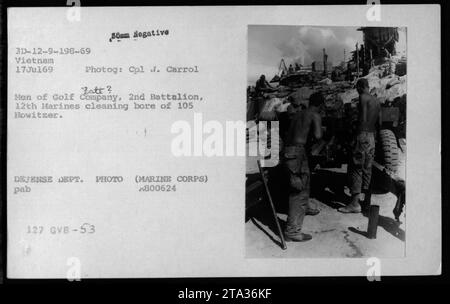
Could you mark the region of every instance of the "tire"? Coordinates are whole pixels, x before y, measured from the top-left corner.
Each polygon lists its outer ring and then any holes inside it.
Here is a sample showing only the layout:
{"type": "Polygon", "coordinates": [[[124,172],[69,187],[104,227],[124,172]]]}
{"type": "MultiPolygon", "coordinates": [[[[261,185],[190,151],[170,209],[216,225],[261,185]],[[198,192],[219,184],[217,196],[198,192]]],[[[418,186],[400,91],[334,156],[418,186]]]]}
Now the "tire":
{"type": "Polygon", "coordinates": [[[397,143],[396,137],[392,131],[388,129],[384,129],[380,131],[380,139],[381,147],[380,151],[382,154],[383,165],[392,172],[396,172],[398,168],[399,162],[399,156],[400,152],[397,143]]]}

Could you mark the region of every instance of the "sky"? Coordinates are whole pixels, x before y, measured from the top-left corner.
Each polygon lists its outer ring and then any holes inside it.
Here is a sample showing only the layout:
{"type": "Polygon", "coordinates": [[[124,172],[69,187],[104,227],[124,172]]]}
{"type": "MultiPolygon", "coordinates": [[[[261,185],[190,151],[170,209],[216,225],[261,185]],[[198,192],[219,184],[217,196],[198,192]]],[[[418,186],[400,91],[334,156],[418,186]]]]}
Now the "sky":
{"type": "MultiPolygon", "coordinates": [[[[329,62],[330,60],[335,66],[344,60],[344,50],[346,50],[346,60],[349,60],[351,53],[355,48],[356,43],[362,44],[362,32],[357,30],[358,27],[325,27],[295,26],[251,25],[248,29],[248,69],[247,74],[248,84],[254,84],[261,74],[265,74],[269,81],[278,71],[279,63],[283,57],[287,66],[292,63],[297,62],[305,65],[309,65],[314,61],[318,60],[322,61],[323,55],[322,49],[325,47],[329,62]]],[[[406,52],[406,30],[399,30],[399,41],[396,46],[398,52],[406,52]]]]}

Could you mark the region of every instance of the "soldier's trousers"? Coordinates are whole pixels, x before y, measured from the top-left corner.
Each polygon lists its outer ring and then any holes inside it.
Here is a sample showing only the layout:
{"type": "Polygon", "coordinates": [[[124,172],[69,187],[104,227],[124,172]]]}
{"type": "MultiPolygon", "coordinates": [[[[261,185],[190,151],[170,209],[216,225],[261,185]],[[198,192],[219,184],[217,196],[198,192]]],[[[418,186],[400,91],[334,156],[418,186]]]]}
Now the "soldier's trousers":
{"type": "Polygon", "coordinates": [[[290,184],[289,203],[289,208],[286,228],[284,232],[288,235],[294,235],[300,233],[302,226],[305,214],[309,204],[310,186],[310,172],[306,152],[303,145],[297,145],[293,146],[286,146],[284,153],[284,160],[289,177],[290,184]]]}
{"type": "Polygon", "coordinates": [[[361,132],[357,137],[352,151],[352,155],[351,160],[349,164],[349,169],[350,189],[352,194],[358,194],[369,189],[371,179],[372,169],[372,165],[375,153],[375,134],[372,132],[361,132]]]}

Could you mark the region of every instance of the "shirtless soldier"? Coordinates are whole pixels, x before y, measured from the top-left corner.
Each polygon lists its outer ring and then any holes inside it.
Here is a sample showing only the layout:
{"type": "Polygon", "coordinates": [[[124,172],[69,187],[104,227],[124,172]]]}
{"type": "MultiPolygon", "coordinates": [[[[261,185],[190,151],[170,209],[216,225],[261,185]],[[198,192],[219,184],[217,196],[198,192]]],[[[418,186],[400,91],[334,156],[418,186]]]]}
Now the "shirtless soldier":
{"type": "Polygon", "coordinates": [[[319,140],[322,136],[321,116],[318,111],[320,106],[324,101],[323,96],[319,93],[313,93],[309,99],[309,107],[296,113],[293,118],[286,138],[286,145],[284,153],[284,161],[288,171],[290,181],[289,208],[286,228],[284,233],[287,241],[306,241],[312,239],[312,236],[301,232],[302,225],[305,214],[309,214],[314,215],[318,213],[318,210],[309,209],[310,177],[310,172],[305,147],[311,126],[313,126],[314,136],[319,140]]]}
{"type": "Polygon", "coordinates": [[[350,188],[352,196],[351,203],[345,207],[339,208],[338,211],[345,213],[357,213],[361,212],[360,197],[362,192],[368,195],[371,178],[372,168],[372,164],[375,152],[375,136],[377,123],[381,123],[381,106],[377,99],[370,95],[369,91],[369,87],[367,79],[361,78],[356,82],[356,88],[359,94],[359,106],[358,104],[359,117],[357,134],[348,171],[350,183],[350,188]]]}

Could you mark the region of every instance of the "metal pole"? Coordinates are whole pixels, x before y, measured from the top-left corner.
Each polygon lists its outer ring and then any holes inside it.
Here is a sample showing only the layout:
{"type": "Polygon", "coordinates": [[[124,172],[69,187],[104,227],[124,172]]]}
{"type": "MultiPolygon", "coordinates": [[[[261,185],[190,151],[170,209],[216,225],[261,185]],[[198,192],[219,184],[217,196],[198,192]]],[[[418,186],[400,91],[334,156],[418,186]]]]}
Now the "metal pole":
{"type": "Polygon", "coordinates": [[[372,239],[376,239],[378,223],[379,213],[379,206],[377,205],[371,205],[369,208],[369,216],[368,227],[367,232],[368,238],[372,239]]]}
{"type": "Polygon", "coordinates": [[[370,49],[370,64],[371,68],[374,66],[373,61],[372,49],[370,49]]]}
{"type": "Polygon", "coordinates": [[[281,241],[283,250],[287,249],[286,243],[279,223],[278,218],[272,199],[266,180],[264,174],[263,170],[260,163],[260,160],[257,160],[257,162],[260,174],[261,174],[265,190],[269,200],[270,205],[276,224],[277,228],[281,241]]]}
{"type": "Polygon", "coordinates": [[[359,78],[359,54],[358,47],[358,43],[356,43],[356,53],[357,69],[357,78],[359,78]]]}

